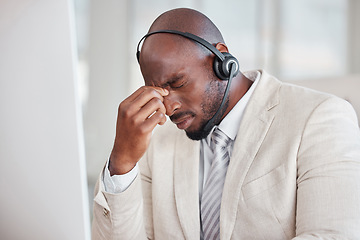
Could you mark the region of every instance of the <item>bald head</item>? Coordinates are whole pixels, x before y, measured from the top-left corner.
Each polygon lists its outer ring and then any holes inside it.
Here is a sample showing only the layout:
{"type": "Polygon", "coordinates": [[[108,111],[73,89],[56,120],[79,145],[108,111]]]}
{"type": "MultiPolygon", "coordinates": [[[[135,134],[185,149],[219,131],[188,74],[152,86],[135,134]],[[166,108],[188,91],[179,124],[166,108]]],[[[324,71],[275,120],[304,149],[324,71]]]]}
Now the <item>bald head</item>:
{"type": "Polygon", "coordinates": [[[175,30],[184,32],[188,32],[198,36],[204,39],[212,44],[216,44],[220,42],[224,43],[224,40],[219,30],[210,19],[203,14],[195,10],[186,8],[180,8],[176,9],[170,10],[162,14],[154,21],[149,30],[149,32],[160,30],[175,30]]]}
{"type": "MultiPolygon", "coordinates": [[[[202,38],[209,43],[216,46],[221,45],[218,50],[224,52],[228,51],[220,32],[213,22],[203,14],[195,10],[186,8],[178,8],[163,13],[154,21],[149,30],[148,33],[163,30],[172,30],[191,33],[202,38]]],[[[182,36],[174,34],[159,33],[146,37],[141,48],[141,53],[137,53],[139,63],[141,68],[149,61],[153,61],[157,58],[163,58],[168,57],[179,58],[181,54],[188,56],[196,56],[199,58],[206,58],[212,61],[207,71],[212,71],[212,65],[214,57],[213,51],[209,51],[209,49],[182,36]],[[161,56],[160,52],[166,53],[161,56]],[[173,52],[173,56],[169,54],[173,52]]]]}

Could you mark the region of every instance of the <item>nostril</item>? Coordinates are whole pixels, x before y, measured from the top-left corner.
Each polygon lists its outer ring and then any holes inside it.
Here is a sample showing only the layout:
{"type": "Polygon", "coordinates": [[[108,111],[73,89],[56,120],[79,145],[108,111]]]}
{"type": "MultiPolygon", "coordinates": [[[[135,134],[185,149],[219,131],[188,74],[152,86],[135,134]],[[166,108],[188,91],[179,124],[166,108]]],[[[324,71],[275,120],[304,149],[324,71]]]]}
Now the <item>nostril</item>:
{"type": "Polygon", "coordinates": [[[179,102],[174,100],[168,95],[169,96],[164,97],[164,104],[166,111],[166,115],[171,116],[180,108],[180,104],[179,102]]]}

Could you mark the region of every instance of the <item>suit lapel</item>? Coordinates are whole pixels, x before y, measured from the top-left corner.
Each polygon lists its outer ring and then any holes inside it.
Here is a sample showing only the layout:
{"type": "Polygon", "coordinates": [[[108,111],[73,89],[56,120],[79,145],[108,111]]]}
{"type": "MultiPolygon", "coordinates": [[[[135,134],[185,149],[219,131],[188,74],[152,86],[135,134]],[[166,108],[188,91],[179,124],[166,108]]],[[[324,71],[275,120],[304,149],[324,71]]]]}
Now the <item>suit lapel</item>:
{"type": "Polygon", "coordinates": [[[180,223],[186,239],[200,239],[199,195],[198,187],[199,177],[199,163],[200,145],[199,141],[193,141],[187,138],[183,132],[177,136],[175,149],[174,172],[174,178],[175,200],[180,223]]]}
{"type": "Polygon", "coordinates": [[[241,187],[249,169],[274,119],[274,115],[270,110],[278,104],[278,91],[280,87],[280,83],[276,81],[268,82],[268,75],[264,72],[262,72],[262,76],[248,104],[235,141],[233,151],[228,169],[223,191],[221,211],[221,239],[230,239],[234,228],[237,216],[237,210],[241,195],[241,187]]]}

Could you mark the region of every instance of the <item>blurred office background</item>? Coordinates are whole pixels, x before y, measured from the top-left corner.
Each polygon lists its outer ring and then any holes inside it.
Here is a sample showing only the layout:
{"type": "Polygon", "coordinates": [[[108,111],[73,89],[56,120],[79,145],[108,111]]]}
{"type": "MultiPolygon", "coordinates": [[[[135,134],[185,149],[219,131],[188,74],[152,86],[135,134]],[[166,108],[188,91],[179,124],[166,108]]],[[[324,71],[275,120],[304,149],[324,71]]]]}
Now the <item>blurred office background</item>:
{"type": "Polygon", "coordinates": [[[74,0],[76,17],[79,61],[79,74],[84,124],[88,180],[90,199],[92,199],[93,186],[112,148],[115,131],[118,104],[143,83],[135,55],[135,51],[138,41],[147,31],[153,20],[164,11],[179,7],[190,7],[205,13],[221,30],[231,53],[238,58],[242,71],[263,68],[283,81],[310,87],[335,94],[348,100],[353,104],[359,116],[360,108],[360,1],[356,0],[224,0],[220,1],[208,0],[108,0],[74,0]]]}

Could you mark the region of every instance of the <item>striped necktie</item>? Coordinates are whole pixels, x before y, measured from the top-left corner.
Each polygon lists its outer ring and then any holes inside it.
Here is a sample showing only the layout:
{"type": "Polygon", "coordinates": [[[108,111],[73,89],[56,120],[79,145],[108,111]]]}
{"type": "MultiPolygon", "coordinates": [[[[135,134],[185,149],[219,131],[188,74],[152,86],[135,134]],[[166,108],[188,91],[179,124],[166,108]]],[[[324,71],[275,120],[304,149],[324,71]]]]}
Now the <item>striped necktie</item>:
{"type": "Polygon", "coordinates": [[[214,158],[211,167],[210,171],[209,176],[205,184],[202,196],[201,207],[201,215],[203,235],[205,240],[220,239],[220,212],[221,200],[226,173],[230,158],[227,148],[230,140],[219,128],[216,128],[213,133],[211,138],[211,142],[210,146],[214,153],[214,158]]]}

